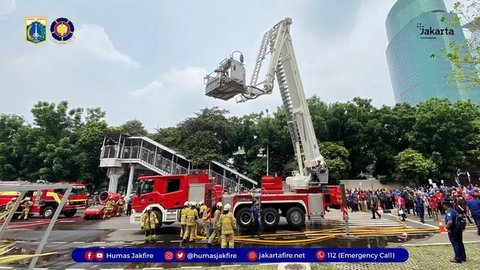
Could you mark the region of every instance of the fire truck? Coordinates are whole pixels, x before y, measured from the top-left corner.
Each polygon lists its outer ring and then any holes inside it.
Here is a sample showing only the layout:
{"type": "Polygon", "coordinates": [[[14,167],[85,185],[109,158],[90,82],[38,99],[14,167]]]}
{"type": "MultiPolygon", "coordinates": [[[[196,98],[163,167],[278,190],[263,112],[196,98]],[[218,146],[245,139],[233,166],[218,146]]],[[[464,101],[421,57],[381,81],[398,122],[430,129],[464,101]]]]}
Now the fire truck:
{"type": "Polygon", "coordinates": [[[217,185],[213,179],[209,178],[207,173],[200,171],[195,173],[186,175],[173,175],[163,176],[159,175],[153,176],[143,176],[138,178],[136,194],[132,198],[132,208],[131,223],[135,224],[140,222],[140,218],[147,206],[151,207],[153,212],[156,214],[159,221],[159,228],[162,224],[169,225],[175,223],[179,218],[179,210],[183,208],[185,202],[190,201],[198,202],[202,201],[210,205],[214,204],[222,199],[223,189],[221,185],[217,185]]]}
{"type": "MultiPolygon", "coordinates": [[[[49,183],[46,181],[37,181],[37,183],[43,183],[52,187],[51,189],[38,191],[33,192],[33,191],[27,193],[24,198],[29,197],[33,204],[30,210],[30,214],[41,216],[45,218],[52,218],[58,205],[59,205],[65,191],[64,189],[56,189],[54,184],[49,183]]],[[[69,197],[61,213],[66,217],[73,217],[79,209],[85,208],[88,195],[86,188],[86,185],[79,183],[68,183],[73,185],[73,188],[69,197]]],[[[6,192],[0,192],[0,210],[3,210],[8,202],[13,198],[19,199],[20,192],[16,191],[8,191],[6,192]]],[[[1,183],[2,186],[17,186],[29,183],[15,182],[11,182],[7,183],[1,183]]],[[[19,214],[22,210],[21,207],[15,211],[19,214]]]]}
{"type": "Polygon", "coordinates": [[[262,176],[262,188],[258,192],[226,195],[205,175],[188,175],[140,177],[137,193],[133,198],[132,206],[135,212],[132,216],[131,222],[137,223],[146,206],[151,206],[164,224],[171,224],[178,218],[179,210],[187,200],[210,202],[220,201],[232,204],[234,214],[240,227],[249,228],[252,222],[250,211],[253,200],[259,201],[261,211],[261,221],[264,228],[274,230],[283,216],[292,227],[304,226],[306,218],[312,219],[324,217],[326,206],[337,204],[342,200],[339,186],[325,186],[328,182],[328,170],[323,157],[320,153],[309,110],[298,70],[290,34],[291,18],[285,18],[264,34],[250,83],[247,86],[243,54],[237,51],[228,58],[221,61],[219,67],[205,77],[206,95],[215,98],[226,100],[236,97],[237,102],[244,102],[272,92],[276,77],[281,95],[297,163],[298,170],[284,182],[281,177],[262,176]],[[266,79],[260,82],[258,80],[263,62],[268,55],[270,60],[266,74],[266,79]],[[239,55],[238,59],[233,56],[239,55]]]}

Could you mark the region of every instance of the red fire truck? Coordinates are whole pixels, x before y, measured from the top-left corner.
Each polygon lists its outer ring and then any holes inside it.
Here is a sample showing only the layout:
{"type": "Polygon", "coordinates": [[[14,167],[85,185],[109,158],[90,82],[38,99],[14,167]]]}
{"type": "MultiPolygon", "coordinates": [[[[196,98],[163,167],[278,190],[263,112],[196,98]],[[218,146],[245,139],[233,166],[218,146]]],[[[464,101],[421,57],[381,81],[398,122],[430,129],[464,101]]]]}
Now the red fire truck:
{"type": "MultiPolygon", "coordinates": [[[[33,191],[27,193],[24,197],[30,197],[33,204],[30,210],[31,215],[38,215],[46,218],[50,218],[52,217],[62,198],[65,191],[64,189],[56,189],[54,184],[45,183],[47,185],[51,185],[51,189],[33,192],[33,191]]],[[[73,188],[69,197],[61,213],[66,217],[71,217],[75,215],[78,209],[85,208],[88,195],[85,185],[80,183],[68,183],[73,185],[73,188]]],[[[19,198],[20,192],[16,191],[7,191],[5,192],[0,192],[0,210],[3,210],[8,202],[13,198],[19,198]]],[[[10,182],[11,183],[2,183],[1,186],[15,186],[22,185],[23,182],[18,182],[14,183],[10,182]]],[[[15,212],[21,213],[21,207],[15,212]]],[[[23,183],[24,185],[29,183],[23,183]]]]}
{"type": "Polygon", "coordinates": [[[179,219],[179,212],[186,201],[205,202],[209,206],[213,206],[218,202],[229,203],[240,227],[249,228],[252,222],[250,212],[253,199],[257,200],[261,209],[261,222],[265,229],[274,229],[278,224],[283,216],[291,227],[302,227],[305,223],[306,218],[324,217],[325,207],[333,204],[325,202],[325,197],[332,197],[332,202],[339,203],[338,196],[342,196],[338,186],[329,186],[325,188],[316,187],[305,190],[286,191],[281,177],[266,176],[262,177],[262,188],[260,193],[241,193],[229,195],[224,194],[222,186],[215,184],[215,179],[210,179],[205,172],[190,175],[148,176],[138,177],[137,193],[132,199],[132,210],[131,223],[139,224],[141,215],[148,205],[155,212],[160,222],[160,227],[162,224],[171,225],[179,219]],[[326,190],[327,194],[321,193],[326,190]]]}
{"type": "Polygon", "coordinates": [[[208,176],[205,172],[200,171],[198,173],[186,175],[152,176],[143,176],[138,178],[136,195],[132,197],[132,208],[131,223],[135,224],[140,222],[140,218],[147,206],[150,206],[160,222],[159,227],[163,224],[169,225],[179,220],[179,215],[180,209],[184,207],[184,203],[188,201],[194,201],[199,202],[201,201],[215,203],[221,200],[223,193],[223,189],[221,185],[216,185],[208,176]]]}

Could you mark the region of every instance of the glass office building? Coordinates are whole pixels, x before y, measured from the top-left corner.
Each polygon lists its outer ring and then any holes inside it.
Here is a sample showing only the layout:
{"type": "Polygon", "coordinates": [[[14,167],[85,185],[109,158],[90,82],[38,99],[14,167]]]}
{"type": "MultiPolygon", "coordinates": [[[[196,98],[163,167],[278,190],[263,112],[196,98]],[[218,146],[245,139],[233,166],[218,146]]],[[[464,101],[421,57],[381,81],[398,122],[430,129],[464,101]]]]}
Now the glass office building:
{"type": "MultiPolygon", "coordinates": [[[[461,82],[445,78],[453,71],[452,64],[445,57],[445,51],[451,41],[464,42],[465,36],[461,27],[451,23],[455,15],[447,12],[446,7],[443,0],[398,0],[388,14],[386,22],[386,29],[389,42],[386,53],[396,103],[407,103],[411,105],[415,105],[432,97],[447,98],[453,102],[459,100],[470,100],[480,105],[480,87],[474,87],[461,82]]],[[[474,68],[468,66],[464,68],[474,68]]]]}

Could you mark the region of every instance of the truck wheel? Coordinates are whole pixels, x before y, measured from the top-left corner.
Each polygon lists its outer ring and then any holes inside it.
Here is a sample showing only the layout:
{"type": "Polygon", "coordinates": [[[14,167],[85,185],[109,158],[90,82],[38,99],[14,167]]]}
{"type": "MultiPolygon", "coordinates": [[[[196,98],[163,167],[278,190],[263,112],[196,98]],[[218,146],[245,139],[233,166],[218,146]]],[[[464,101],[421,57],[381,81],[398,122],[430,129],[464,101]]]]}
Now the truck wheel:
{"type": "Polygon", "coordinates": [[[46,206],[43,210],[42,216],[45,218],[51,219],[53,216],[55,212],[56,208],[52,206],[46,206]]]}
{"type": "Polygon", "coordinates": [[[65,217],[69,218],[74,216],[76,214],[77,210],[78,209],[72,209],[74,210],[70,210],[63,213],[65,217]]]}
{"type": "Polygon", "coordinates": [[[159,234],[159,230],[162,225],[162,214],[161,212],[157,210],[153,210],[153,211],[155,214],[157,218],[157,219],[159,222],[156,227],[156,231],[155,229],[156,234],[159,234]]]}
{"type": "Polygon", "coordinates": [[[305,223],[305,215],[302,209],[298,207],[291,207],[286,213],[286,218],[289,225],[293,227],[302,227],[305,223]]]}
{"type": "Polygon", "coordinates": [[[272,207],[268,207],[262,210],[261,221],[264,228],[267,229],[272,230],[270,229],[275,229],[279,222],[280,216],[277,209],[272,207]]]}
{"type": "Polygon", "coordinates": [[[244,229],[248,229],[250,228],[252,223],[251,214],[250,208],[246,207],[243,207],[237,211],[236,216],[237,223],[240,227],[244,229]]]}

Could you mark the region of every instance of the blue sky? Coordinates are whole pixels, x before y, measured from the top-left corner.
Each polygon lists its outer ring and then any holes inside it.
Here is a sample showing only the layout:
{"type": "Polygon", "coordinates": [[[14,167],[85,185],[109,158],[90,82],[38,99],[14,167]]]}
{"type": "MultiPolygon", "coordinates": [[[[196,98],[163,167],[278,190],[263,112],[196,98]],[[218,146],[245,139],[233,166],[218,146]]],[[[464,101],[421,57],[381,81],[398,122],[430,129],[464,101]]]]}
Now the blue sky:
{"type": "MultiPolygon", "coordinates": [[[[67,99],[71,107],[100,107],[107,112],[107,122],[112,125],[118,125],[135,118],[141,120],[150,131],[176,124],[207,106],[218,106],[229,110],[232,115],[241,115],[281,106],[281,98],[277,91],[272,94],[247,103],[237,104],[233,101],[215,100],[204,95],[203,76],[215,69],[221,60],[235,50],[243,51],[246,60],[247,78],[250,77],[262,34],[286,16],[293,18],[291,30],[298,63],[307,96],[317,95],[326,102],[346,101],[358,96],[372,99],[375,105],[394,105],[394,100],[385,55],[387,40],[385,32],[385,17],[396,0],[263,0],[226,1],[216,0],[150,0],[54,1],[0,0],[0,113],[19,114],[31,122],[30,108],[38,101],[58,102],[67,99]],[[50,41],[35,45],[25,41],[25,16],[47,16],[49,24],[58,17],[66,17],[75,23],[75,40],[63,46],[50,41]]],[[[451,8],[453,1],[448,0],[447,7],[451,8]]]]}

